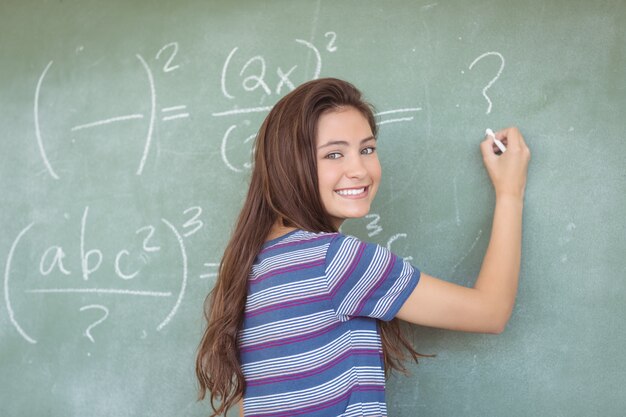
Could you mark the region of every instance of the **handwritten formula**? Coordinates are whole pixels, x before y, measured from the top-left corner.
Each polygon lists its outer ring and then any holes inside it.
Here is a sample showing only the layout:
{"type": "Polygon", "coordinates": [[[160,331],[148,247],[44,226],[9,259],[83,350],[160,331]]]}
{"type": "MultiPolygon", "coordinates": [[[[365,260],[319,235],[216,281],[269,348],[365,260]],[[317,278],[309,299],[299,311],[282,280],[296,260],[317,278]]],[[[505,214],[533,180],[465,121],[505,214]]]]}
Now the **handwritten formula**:
{"type": "MultiPolygon", "coordinates": [[[[73,110],[70,125],[54,130],[41,121],[55,116],[43,97],[50,97],[50,78],[55,76],[59,61],[50,57],[34,82],[32,116],[39,162],[53,186],[71,180],[74,172],[70,169],[60,167],[59,149],[67,146],[67,142],[86,141],[110,131],[127,131],[128,142],[123,151],[133,163],[121,174],[127,177],[148,176],[153,153],[158,151],[159,132],[179,129],[201,112],[200,105],[210,109],[210,117],[202,122],[212,134],[208,139],[212,152],[218,156],[228,176],[244,179],[250,170],[254,139],[261,120],[277,100],[303,82],[321,77],[325,63],[349,52],[342,49],[342,37],[336,32],[327,30],[321,40],[314,42],[296,38],[287,41],[296,52],[278,65],[267,57],[271,48],[257,50],[233,44],[222,50],[219,74],[208,76],[214,97],[193,97],[173,102],[161,98],[160,92],[171,77],[182,74],[187,70],[184,46],[175,41],[167,42],[153,52],[139,51],[125,61],[142,85],[143,95],[131,95],[129,108],[136,107],[138,111],[122,112],[113,108],[97,117],[83,115],[80,108],[73,110]]],[[[42,241],[47,223],[27,218],[16,219],[24,224],[13,237],[7,254],[3,280],[4,301],[10,322],[16,333],[28,343],[36,344],[40,338],[23,320],[28,311],[14,307],[33,297],[75,297],[81,299],[76,315],[89,315],[91,322],[75,337],[85,337],[92,343],[98,343],[97,331],[116,318],[115,304],[120,300],[149,299],[154,305],[149,322],[152,327],[137,329],[142,338],[151,330],[159,332],[174,322],[192,279],[204,280],[216,278],[219,265],[219,254],[190,264],[189,245],[200,245],[197,233],[208,228],[202,207],[196,205],[180,209],[183,222],[169,220],[163,217],[134,225],[133,242],[121,241],[117,250],[102,249],[92,235],[106,236],[105,230],[95,229],[94,216],[102,216],[105,208],[97,203],[75,203],[81,206],[80,220],[65,214],[67,223],[78,227],[78,232],[65,231],[63,236],[73,236],[72,244],[64,240],[47,242],[42,249],[32,252],[31,242],[42,241]],[[155,271],[152,265],[164,252],[177,254],[169,257],[168,272],[175,271],[174,275],[160,281],[149,278],[155,271]],[[36,271],[24,271],[16,260],[27,255],[37,263],[36,271]],[[105,274],[105,269],[114,273],[105,274]]],[[[383,228],[384,220],[378,213],[370,213],[360,225],[362,232],[398,254],[398,241],[411,238],[399,229],[388,234],[383,228]]],[[[384,109],[375,114],[381,130],[392,124],[412,122],[423,109],[420,104],[405,102],[396,108],[384,109]]],[[[498,73],[482,91],[488,103],[487,115],[491,110],[492,102],[486,92],[500,75],[504,67],[504,59],[500,53],[488,52],[477,57],[469,66],[470,71],[484,58],[494,56],[502,60],[498,73]]],[[[458,267],[482,235],[480,230],[475,241],[453,269],[458,267]]],[[[404,254],[406,261],[414,260],[412,256],[404,254]]],[[[76,53],[83,53],[83,47],[78,47],[76,53]]],[[[84,158],[98,158],[95,154],[84,158]]],[[[460,222],[457,207],[456,220],[460,222]]]]}

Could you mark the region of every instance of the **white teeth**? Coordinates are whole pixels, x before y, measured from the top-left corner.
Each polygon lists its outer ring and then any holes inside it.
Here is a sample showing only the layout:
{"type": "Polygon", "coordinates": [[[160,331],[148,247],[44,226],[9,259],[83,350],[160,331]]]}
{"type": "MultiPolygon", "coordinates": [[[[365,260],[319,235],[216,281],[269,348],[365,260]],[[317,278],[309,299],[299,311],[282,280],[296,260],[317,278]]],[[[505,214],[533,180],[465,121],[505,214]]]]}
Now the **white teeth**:
{"type": "Polygon", "coordinates": [[[362,193],[365,192],[365,188],[361,188],[359,189],[339,190],[336,191],[338,194],[346,196],[353,195],[357,195],[362,193]]]}

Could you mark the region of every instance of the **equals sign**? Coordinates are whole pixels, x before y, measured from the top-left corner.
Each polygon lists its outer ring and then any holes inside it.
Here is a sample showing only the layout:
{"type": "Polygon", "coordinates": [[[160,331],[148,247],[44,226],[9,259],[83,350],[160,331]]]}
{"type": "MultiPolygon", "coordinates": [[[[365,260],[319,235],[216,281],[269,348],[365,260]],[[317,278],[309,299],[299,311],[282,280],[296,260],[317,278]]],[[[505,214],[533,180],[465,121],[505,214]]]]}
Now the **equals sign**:
{"type": "Polygon", "coordinates": [[[160,111],[164,114],[163,115],[162,121],[167,121],[181,118],[185,118],[189,117],[189,113],[185,112],[186,108],[186,105],[179,105],[181,106],[176,106],[164,108],[160,111]],[[175,112],[179,112],[176,114],[170,114],[175,112]]]}
{"type": "MultiPolygon", "coordinates": [[[[200,275],[200,279],[204,279],[217,277],[218,273],[216,272],[210,272],[200,275]]],[[[204,266],[211,268],[215,268],[215,269],[219,268],[219,263],[204,263],[204,266]]]]}

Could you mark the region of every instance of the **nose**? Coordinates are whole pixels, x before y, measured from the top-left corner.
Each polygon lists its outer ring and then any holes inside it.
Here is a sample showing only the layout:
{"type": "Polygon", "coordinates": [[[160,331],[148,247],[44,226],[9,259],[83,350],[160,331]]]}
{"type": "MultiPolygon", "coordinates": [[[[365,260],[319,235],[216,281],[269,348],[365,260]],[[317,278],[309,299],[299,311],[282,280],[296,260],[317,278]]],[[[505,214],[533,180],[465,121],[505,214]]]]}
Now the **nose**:
{"type": "Polygon", "coordinates": [[[346,168],[345,173],[348,178],[360,179],[367,175],[367,171],[364,162],[360,156],[355,156],[350,158],[346,158],[346,168]]]}

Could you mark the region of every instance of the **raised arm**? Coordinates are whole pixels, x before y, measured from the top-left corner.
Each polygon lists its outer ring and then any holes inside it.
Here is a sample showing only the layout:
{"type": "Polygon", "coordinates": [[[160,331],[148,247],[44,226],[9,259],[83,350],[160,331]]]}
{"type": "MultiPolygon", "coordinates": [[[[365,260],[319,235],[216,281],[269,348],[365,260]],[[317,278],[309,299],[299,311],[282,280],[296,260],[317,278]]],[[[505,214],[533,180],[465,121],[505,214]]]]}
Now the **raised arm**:
{"type": "Polygon", "coordinates": [[[522,215],[527,168],[530,157],[530,152],[519,130],[514,127],[496,132],[496,137],[506,145],[507,151],[501,154],[491,138],[487,138],[480,144],[484,163],[495,189],[496,200],[490,241],[478,276],[473,288],[469,288],[438,279],[423,273],[417,286],[397,314],[398,318],[415,324],[461,331],[488,333],[499,333],[503,331],[512,312],[517,292],[521,255],[522,215]]]}

